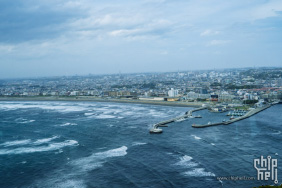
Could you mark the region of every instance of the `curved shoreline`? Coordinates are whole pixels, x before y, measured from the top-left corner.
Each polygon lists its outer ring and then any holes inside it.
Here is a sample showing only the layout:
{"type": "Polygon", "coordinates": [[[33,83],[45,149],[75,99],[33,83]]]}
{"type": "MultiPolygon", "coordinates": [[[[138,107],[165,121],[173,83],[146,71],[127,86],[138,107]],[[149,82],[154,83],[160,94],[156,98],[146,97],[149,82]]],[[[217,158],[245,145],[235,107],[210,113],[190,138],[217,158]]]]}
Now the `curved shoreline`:
{"type": "Polygon", "coordinates": [[[83,101],[84,102],[105,102],[124,103],[142,104],[159,105],[167,106],[186,107],[198,107],[202,106],[203,103],[189,102],[180,102],[174,101],[176,102],[164,101],[151,101],[134,99],[108,99],[92,97],[0,97],[0,101],[64,101],[79,102],[83,101]]]}

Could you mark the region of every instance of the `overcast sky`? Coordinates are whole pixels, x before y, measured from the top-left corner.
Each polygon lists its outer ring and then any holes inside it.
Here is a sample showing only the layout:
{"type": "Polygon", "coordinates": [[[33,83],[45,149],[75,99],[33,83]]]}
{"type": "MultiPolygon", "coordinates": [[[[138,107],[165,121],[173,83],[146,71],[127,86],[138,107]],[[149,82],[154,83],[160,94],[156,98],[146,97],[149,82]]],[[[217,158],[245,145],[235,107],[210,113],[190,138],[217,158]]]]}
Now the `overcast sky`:
{"type": "Polygon", "coordinates": [[[8,78],[64,75],[117,73],[170,71],[204,69],[273,66],[282,66],[282,0],[276,0],[205,0],[86,0],[0,0],[0,78],[8,78]]]}

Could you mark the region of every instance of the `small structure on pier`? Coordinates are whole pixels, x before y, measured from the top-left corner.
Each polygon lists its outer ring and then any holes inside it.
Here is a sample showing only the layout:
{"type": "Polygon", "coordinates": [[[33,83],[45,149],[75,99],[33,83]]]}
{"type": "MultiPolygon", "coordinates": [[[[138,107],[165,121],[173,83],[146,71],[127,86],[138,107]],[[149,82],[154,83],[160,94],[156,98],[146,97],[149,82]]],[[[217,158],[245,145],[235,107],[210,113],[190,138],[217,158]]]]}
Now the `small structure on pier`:
{"type": "Polygon", "coordinates": [[[150,133],[153,134],[158,134],[162,133],[162,129],[158,128],[152,128],[151,130],[150,128],[150,133]]]}

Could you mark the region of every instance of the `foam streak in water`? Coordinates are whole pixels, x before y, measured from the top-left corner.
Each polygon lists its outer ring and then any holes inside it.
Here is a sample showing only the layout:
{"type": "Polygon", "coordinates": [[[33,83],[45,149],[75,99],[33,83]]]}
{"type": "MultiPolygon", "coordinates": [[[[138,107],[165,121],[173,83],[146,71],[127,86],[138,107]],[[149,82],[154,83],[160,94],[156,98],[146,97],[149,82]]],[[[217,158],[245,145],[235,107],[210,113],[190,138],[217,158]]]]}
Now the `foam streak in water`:
{"type": "MultiPolygon", "coordinates": [[[[192,161],[193,158],[189,156],[185,155],[186,156],[181,157],[179,162],[175,163],[177,164],[174,164],[180,166],[184,168],[191,169],[194,167],[199,166],[199,164],[195,162],[192,161]]],[[[201,177],[208,176],[214,176],[216,175],[210,172],[206,172],[204,168],[193,168],[195,169],[184,172],[184,175],[187,176],[201,177]]]]}
{"type": "Polygon", "coordinates": [[[67,126],[78,125],[75,123],[65,123],[60,125],[58,125],[62,127],[67,126]]]}
{"type": "Polygon", "coordinates": [[[19,123],[25,124],[34,122],[36,120],[29,120],[25,121],[19,123]]]}
{"type": "Polygon", "coordinates": [[[199,177],[211,176],[215,176],[215,174],[210,172],[206,172],[204,168],[196,168],[191,171],[188,171],[184,173],[184,174],[188,176],[199,177]]]}
{"type": "Polygon", "coordinates": [[[52,151],[60,149],[64,147],[70,146],[74,146],[78,145],[78,142],[74,140],[67,140],[63,142],[49,144],[48,146],[30,147],[22,147],[14,149],[4,149],[0,150],[0,155],[18,154],[23,154],[30,153],[41,152],[52,151]]]}
{"type": "Polygon", "coordinates": [[[85,176],[87,172],[92,170],[103,166],[103,164],[107,158],[125,156],[127,153],[127,148],[126,146],[122,146],[122,147],[110,150],[103,152],[94,153],[88,157],[81,158],[73,161],[69,163],[71,167],[72,170],[69,170],[73,173],[62,173],[62,171],[56,171],[52,173],[51,177],[47,178],[49,179],[44,179],[37,182],[35,182],[33,187],[45,187],[70,188],[77,188],[75,187],[82,188],[87,187],[87,186],[84,181],[83,178],[79,178],[85,176]]]}
{"type": "Polygon", "coordinates": [[[115,157],[125,156],[127,153],[127,148],[126,146],[122,146],[122,147],[116,149],[108,150],[109,151],[95,153],[88,157],[82,158],[72,162],[72,164],[81,170],[86,171],[92,170],[98,167],[101,167],[104,162],[104,160],[108,158],[115,157]]]}
{"type": "Polygon", "coordinates": [[[175,165],[176,165],[187,168],[188,166],[188,168],[190,167],[194,167],[198,165],[197,163],[191,161],[193,158],[189,156],[185,155],[186,156],[181,157],[179,162],[176,163],[175,165]]]}
{"type": "Polygon", "coordinates": [[[190,136],[193,136],[196,140],[200,140],[201,138],[197,136],[193,135],[190,136]]]}
{"type": "Polygon", "coordinates": [[[46,138],[35,140],[37,141],[32,142],[31,139],[19,140],[14,141],[10,141],[0,144],[0,146],[7,147],[17,146],[26,145],[38,145],[42,144],[47,143],[57,138],[59,138],[59,136],[54,136],[50,138],[46,138]]]}
{"type": "Polygon", "coordinates": [[[32,108],[37,108],[45,110],[51,110],[63,112],[67,112],[82,111],[87,110],[87,108],[80,106],[69,105],[65,103],[61,103],[43,102],[23,102],[19,103],[13,102],[2,102],[0,106],[0,109],[7,110],[27,109],[32,108]]]}
{"type": "Polygon", "coordinates": [[[133,146],[146,145],[148,143],[137,142],[133,142],[132,145],[133,146]]]}
{"type": "Polygon", "coordinates": [[[25,145],[31,143],[31,140],[29,139],[25,139],[27,140],[22,140],[10,141],[0,144],[0,146],[8,147],[12,146],[25,145]]]}
{"type": "Polygon", "coordinates": [[[35,145],[39,145],[42,144],[47,143],[55,139],[59,138],[59,136],[54,136],[50,138],[39,139],[32,143],[35,145]]]}

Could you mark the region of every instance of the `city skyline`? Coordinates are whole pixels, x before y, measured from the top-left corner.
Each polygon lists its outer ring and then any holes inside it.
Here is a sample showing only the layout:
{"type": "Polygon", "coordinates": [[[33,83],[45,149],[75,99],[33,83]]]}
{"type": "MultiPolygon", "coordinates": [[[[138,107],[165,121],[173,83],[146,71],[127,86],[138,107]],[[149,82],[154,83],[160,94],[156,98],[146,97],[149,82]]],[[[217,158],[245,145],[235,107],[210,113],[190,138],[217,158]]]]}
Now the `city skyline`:
{"type": "Polygon", "coordinates": [[[187,1],[146,0],[137,2],[123,1],[109,1],[103,2],[83,0],[69,1],[24,1],[19,0],[11,2],[0,2],[1,17],[0,36],[0,79],[7,78],[65,76],[95,74],[109,74],[143,72],[164,72],[234,68],[271,66],[276,67],[281,67],[282,31],[281,21],[282,1],[256,1],[240,2],[236,1],[224,2],[216,0],[207,2],[187,1]]]}

